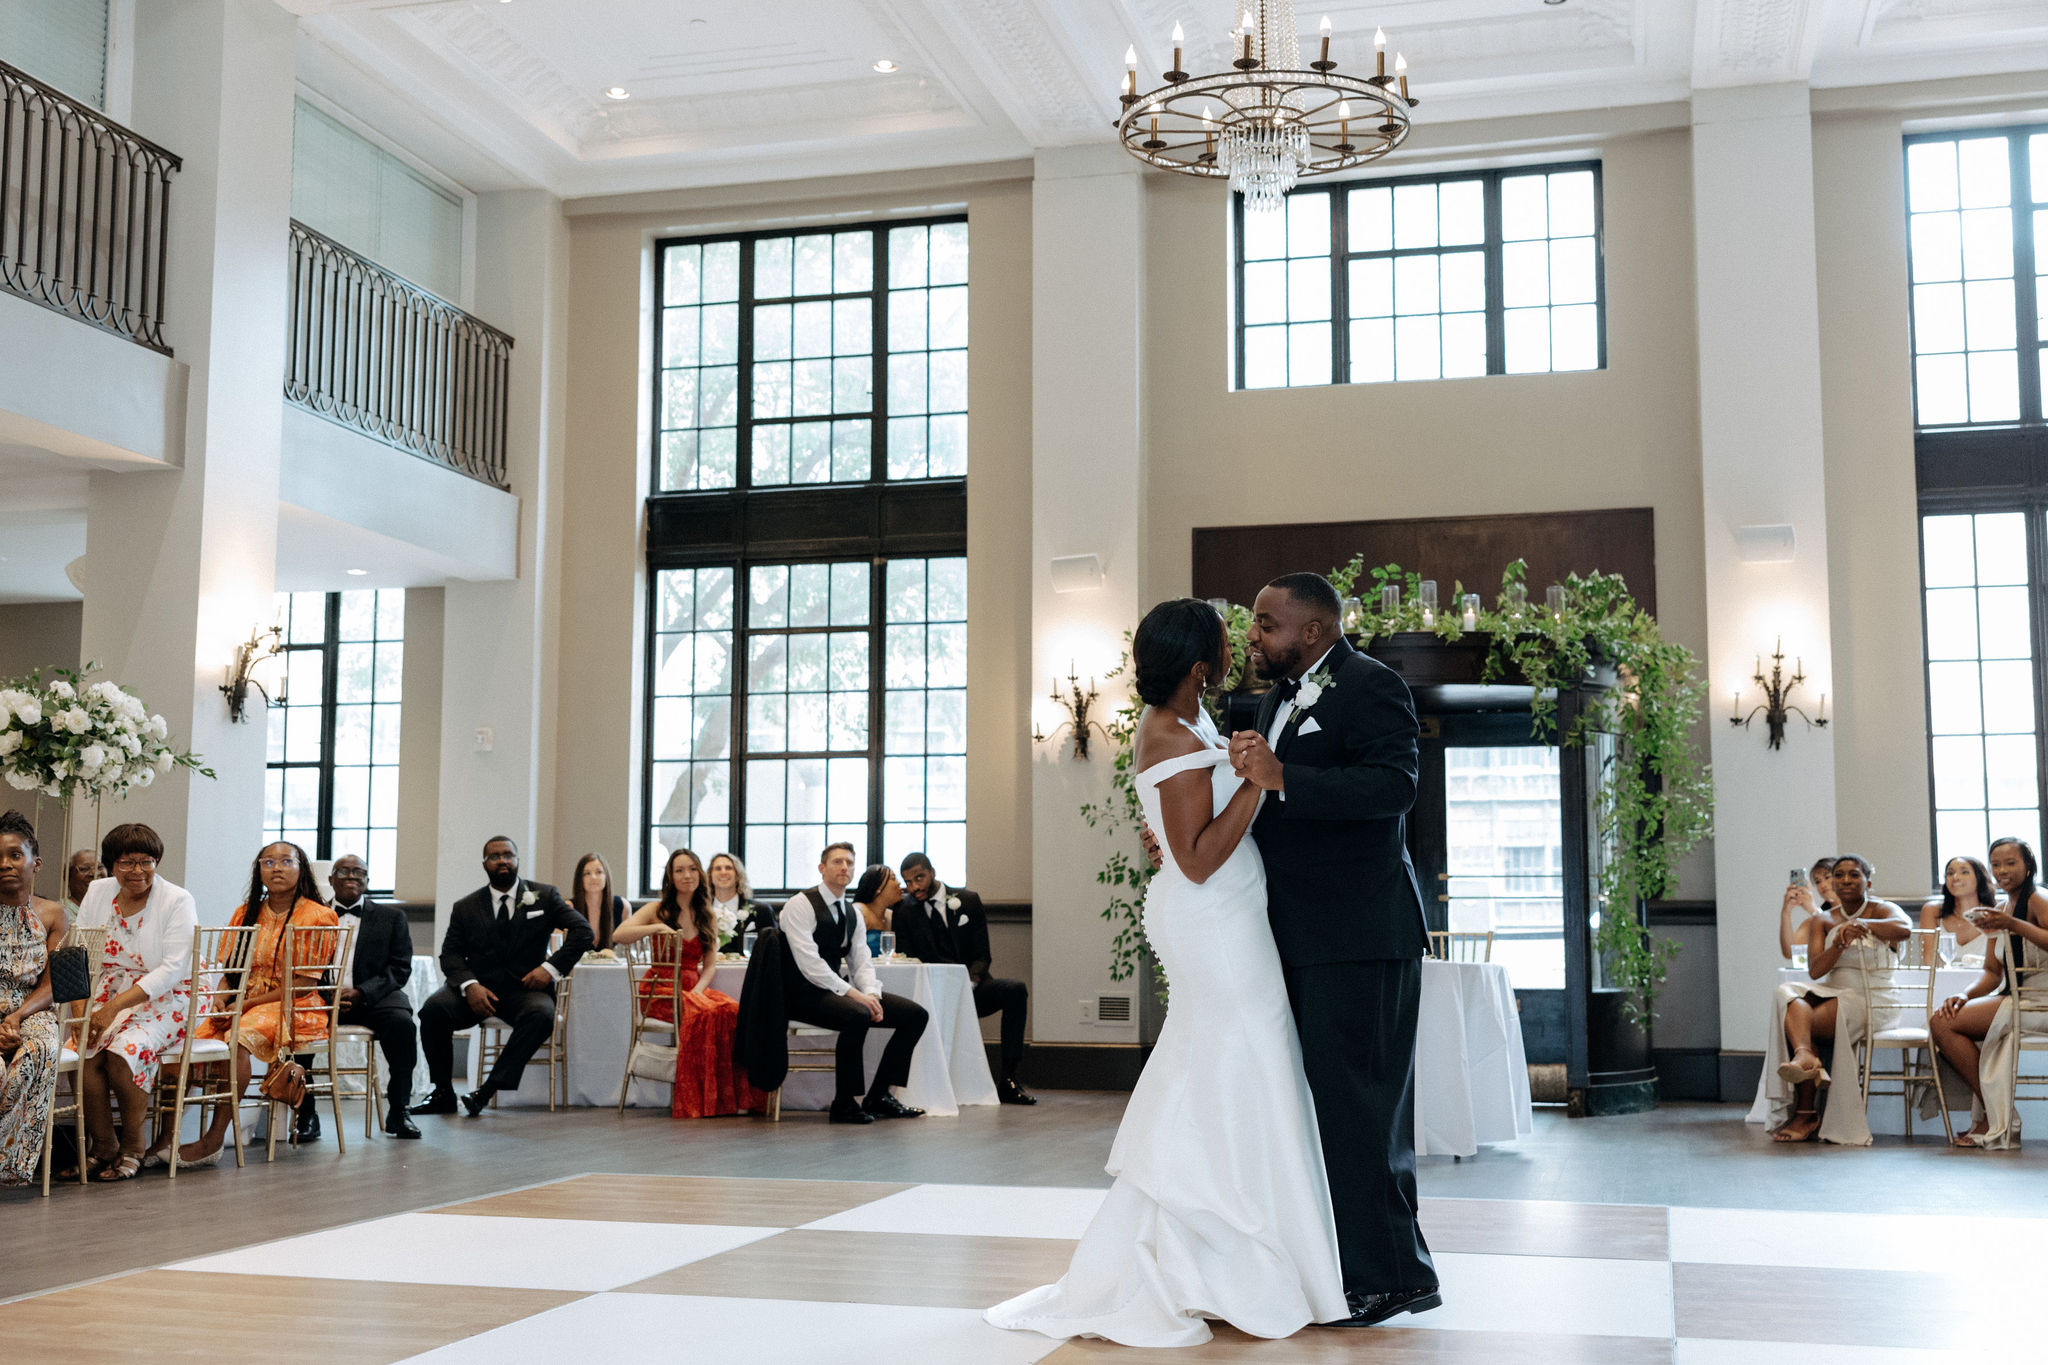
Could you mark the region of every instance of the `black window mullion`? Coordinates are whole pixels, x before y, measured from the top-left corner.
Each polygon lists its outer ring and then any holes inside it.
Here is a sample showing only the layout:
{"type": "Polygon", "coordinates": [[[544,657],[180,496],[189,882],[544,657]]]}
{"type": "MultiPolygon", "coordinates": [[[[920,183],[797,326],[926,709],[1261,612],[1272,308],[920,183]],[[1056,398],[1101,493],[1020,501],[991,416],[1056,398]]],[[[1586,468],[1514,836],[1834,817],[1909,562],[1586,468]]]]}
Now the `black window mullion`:
{"type": "Polygon", "coordinates": [[[1597,333],[1597,365],[1604,371],[1608,365],[1608,337],[1606,325],[1604,199],[1604,163],[1595,163],[1591,168],[1593,177],[1595,298],[1597,333]]]}
{"type": "Polygon", "coordinates": [[[747,788],[746,746],[747,742],[747,676],[751,655],[751,596],[749,578],[753,564],[743,552],[734,560],[734,650],[732,663],[730,716],[729,827],[730,848],[743,851],[747,788]]]}
{"type": "MultiPolygon", "coordinates": [[[[2029,605],[2034,701],[2037,797],[2044,832],[2048,832],[2048,496],[2038,489],[2026,504],[2025,541],[2028,555],[2029,605]]],[[[1989,832],[1993,839],[2001,836],[1995,830],[1989,832]]],[[[1990,807],[1987,788],[1987,812],[1990,807]]]]}
{"type": "Polygon", "coordinates": [[[322,662],[323,682],[323,701],[321,721],[321,775],[316,848],[313,856],[323,860],[332,856],[334,794],[336,785],[335,740],[338,700],[338,664],[341,605],[341,593],[331,592],[326,596],[325,609],[326,628],[322,662]]]}
{"type": "MultiPolygon", "coordinates": [[[[1485,282],[1485,313],[1487,340],[1487,375],[1505,375],[1504,241],[1501,203],[1503,176],[1498,172],[1489,172],[1482,178],[1483,242],[1485,282]]],[[[1604,314],[1601,331],[1604,340],[1604,314]]]]}
{"type": "Polygon", "coordinates": [[[884,647],[884,618],[887,560],[878,555],[871,559],[869,637],[870,672],[868,737],[869,765],[869,832],[871,856],[877,861],[883,861],[883,765],[884,647]]]}
{"type": "Polygon", "coordinates": [[[2015,132],[2008,138],[2012,188],[2013,252],[2016,317],[2016,352],[2021,420],[2038,424],[2044,420],[2040,354],[2039,303],[2036,279],[2037,246],[2033,234],[2033,198],[2027,132],[2015,132]]]}
{"type": "MultiPolygon", "coordinates": [[[[888,468],[887,402],[889,261],[888,256],[888,228],[876,227],[873,232],[871,259],[873,263],[872,356],[870,419],[871,423],[871,460],[870,481],[886,479],[888,468]]],[[[929,437],[927,433],[927,474],[929,470],[929,437]]],[[[927,334],[927,354],[930,339],[927,334]]]]}
{"type": "MultiPolygon", "coordinates": [[[[665,491],[662,484],[662,460],[663,438],[662,408],[664,384],[665,331],[667,319],[665,274],[667,251],[658,245],[654,252],[653,289],[653,380],[648,397],[649,409],[649,495],[657,495],[665,491]]],[[[653,619],[650,615],[650,640],[653,619]]],[[[651,711],[649,732],[651,737],[651,711]]]]}
{"type": "Polygon", "coordinates": [[[1324,191],[1330,198],[1331,241],[1332,383],[1345,383],[1350,376],[1348,263],[1349,257],[1348,210],[1348,186],[1338,185],[1324,191]]]}
{"type": "Polygon", "coordinates": [[[754,279],[755,239],[747,238],[739,243],[739,259],[735,433],[736,461],[734,488],[743,494],[751,488],[751,451],[754,420],[752,402],[754,387],[754,279]]]}
{"type": "Polygon", "coordinates": [[[1235,308],[1234,327],[1234,343],[1237,387],[1241,390],[1245,388],[1246,335],[1244,282],[1246,269],[1244,229],[1244,209],[1241,195],[1231,195],[1233,214],[1231,224],[1235,237],[1233,256],[1235,264],[1234,297],[1235,308]]]}

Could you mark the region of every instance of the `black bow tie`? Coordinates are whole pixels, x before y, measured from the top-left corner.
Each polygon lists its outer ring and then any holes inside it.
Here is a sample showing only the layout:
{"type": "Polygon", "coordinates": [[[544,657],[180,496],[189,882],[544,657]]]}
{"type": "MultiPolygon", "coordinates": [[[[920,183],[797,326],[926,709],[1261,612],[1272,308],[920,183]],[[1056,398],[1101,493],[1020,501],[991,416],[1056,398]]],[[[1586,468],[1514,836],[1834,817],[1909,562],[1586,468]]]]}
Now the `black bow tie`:
{"type": "Polygon", "coordinates": [[[1294,698],[1298,693],[1301,687],[1301,681],[1290,678],[1284,678],[1275,685],[1275,690],[1280,704],[1284,704],[1294,698]]]}

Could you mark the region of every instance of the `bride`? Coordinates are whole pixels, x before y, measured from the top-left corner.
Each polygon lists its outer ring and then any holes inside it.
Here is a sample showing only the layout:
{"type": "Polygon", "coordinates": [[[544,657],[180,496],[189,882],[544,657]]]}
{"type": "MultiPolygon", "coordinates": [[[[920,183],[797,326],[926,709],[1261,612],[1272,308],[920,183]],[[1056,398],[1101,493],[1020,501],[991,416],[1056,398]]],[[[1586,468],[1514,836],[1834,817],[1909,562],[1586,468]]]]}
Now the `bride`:
{"type": "Polygon", "coordinates": [[[1219,1318],[1256,1337],[1275,1338],[1349,1315],[1316,1120],[1278,955],[1267,921],[1264,870],[1248,831],[1260,805],[1260,790],[1232,773],[1227,751],[1200,698],[1231,671],[1232,649],[1219,614],[1201,600],[1163,602],[1147,614],[1133,638],[1136,693],[1147,705],[1136,735],[1137,786],[1147,824],[1163,835],[1163,863],[1146,893],[1142,925],[1172,990],[1171,1010],[1126,1111],[1105,1169],[1116,1179],[1061,1280],[986,1310],[991,1324],[1061,1338],[1088,1335],[1143,1348],[1197,1345],[1211,1339],[1205,1318],[1219,1318]]]}

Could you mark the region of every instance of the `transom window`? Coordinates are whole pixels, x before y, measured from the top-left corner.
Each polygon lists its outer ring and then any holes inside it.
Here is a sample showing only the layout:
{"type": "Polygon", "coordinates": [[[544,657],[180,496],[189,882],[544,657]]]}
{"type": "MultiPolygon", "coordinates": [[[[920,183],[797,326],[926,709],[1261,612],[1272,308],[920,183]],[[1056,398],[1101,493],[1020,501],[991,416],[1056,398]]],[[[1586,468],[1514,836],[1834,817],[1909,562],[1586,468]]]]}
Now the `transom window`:
{"type": "Polygon", "coordinates": [[[1237,203],[1237,373],[1240,388],[1397,381],[1595,369],[1605,365],[1598,166],[1576,165],[1441,178],[1342,184],[1294,191],[1278,213],[1248,213],[1237,203]]]}
{"type": "Polygon", "coordinates": [[[2048,233],[2048,128],[1910,138],[1906,145],[1916,420],[1920,427],[2043,422],[2043,389],[2048,386],[2048,339],[2041,334],[2039,301],[2048,289],[2048,264],[2035,247],[2048,233]]]}

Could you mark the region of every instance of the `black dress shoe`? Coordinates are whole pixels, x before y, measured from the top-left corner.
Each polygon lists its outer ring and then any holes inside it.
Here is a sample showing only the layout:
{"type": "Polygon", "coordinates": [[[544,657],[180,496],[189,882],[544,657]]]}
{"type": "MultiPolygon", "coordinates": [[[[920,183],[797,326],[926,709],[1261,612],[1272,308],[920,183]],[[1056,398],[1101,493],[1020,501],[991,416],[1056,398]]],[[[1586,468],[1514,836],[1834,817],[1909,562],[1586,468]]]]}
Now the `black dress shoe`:
{"type": "Polygon", "coordinates": [[[876,1119],[899,1119],[924,1117],[926,1110],[905,1105],[892,1095],[885,1091],[877,1096],[870,1096],[862,1105],[863,1112],[876,1119]]]}
{"type": "Polygon", "coordinates": [[[853,1100],[835,1100],[829,1111],[829,1122],[836,1124],[872,1124],[875,1120],[875,1115],[867,1112],[853,1100]]]}
{"type": "Polygon", "coordinates": [[[1367,1294],[1347,1290],[1347,1305],[1353,1310],[1347,1319],[1321,1325],[1335,1327],[1368,1327],[1377,1325],[1399,1314],[1424,1312],[1442,1307],[1441,1291],[1435,1286],[1426,1289],[1373,1293],[1367,1294]]]}
{"type": "Polygon", "coordinates": [[[486,1085],[462,1096],[460,1101],[463,1108],[470,1117],[478,1116],[490,1103],[496,1092],[486,1085]]]}
{"type": "Polygon", "coordinates": [[[452,1088],[435,1088],[426,1101],[412,1106],[408,1112],[413,1115],[453,1115],[457,1110],[457,1098],[452,1088]]]}
{"type": "Polygon", "coordinates": [[[1034,1105],[1038,1102],[1035,1097],[1025,1090],[1012,1079],[1005,1079],[997,1085],[999,1102],[1008,1105],[1034,1105]]]}
{"type": "Polygon", "coordinates": [[[319,1140],[323,1135],[317,1111],[309,1106],[297,1112],[292,1136],[295,1143],[301,1143],[319,1140]]]}
{"type": "Polygon", "coordinates": [[[420,1130],[402,1110],[394,1110],[389,1113],[384,1131],[391,1137],[399,1139],[418,1139],[422,1136],[420,1130]]]}

